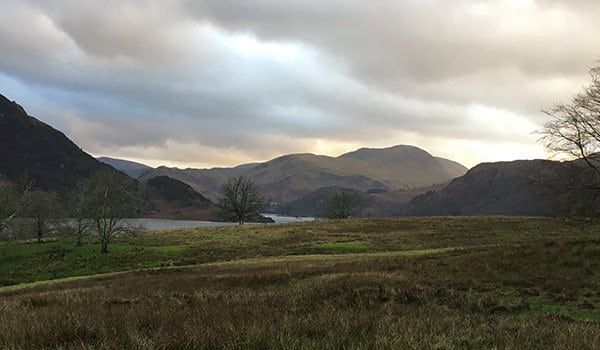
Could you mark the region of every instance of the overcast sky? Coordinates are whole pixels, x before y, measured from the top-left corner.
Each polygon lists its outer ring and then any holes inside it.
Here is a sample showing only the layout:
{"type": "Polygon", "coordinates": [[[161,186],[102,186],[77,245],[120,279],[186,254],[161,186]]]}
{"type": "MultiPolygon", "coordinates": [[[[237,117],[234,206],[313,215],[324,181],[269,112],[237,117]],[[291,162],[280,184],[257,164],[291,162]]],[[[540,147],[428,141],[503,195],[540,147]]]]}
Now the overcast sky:
{"type": "Polygon", "coordinates": [[[566,102],[588,82],[588,71],[600,57],[600,4],[595,0],[367,0],[237,1],[215,0],[52,0],[0,0],[0,93],[20,103],[32,115],[64,132],[89,153],[136,160],[155,166],[163,164],[182,167],[226,166],[270,159],[282,154],[303,152],[336,155],[362,147],[383,147],[409,143],[472,167],[480,162],[547,157],[534,132],[547,119],[540,111],[556,102],[566,102]]]}

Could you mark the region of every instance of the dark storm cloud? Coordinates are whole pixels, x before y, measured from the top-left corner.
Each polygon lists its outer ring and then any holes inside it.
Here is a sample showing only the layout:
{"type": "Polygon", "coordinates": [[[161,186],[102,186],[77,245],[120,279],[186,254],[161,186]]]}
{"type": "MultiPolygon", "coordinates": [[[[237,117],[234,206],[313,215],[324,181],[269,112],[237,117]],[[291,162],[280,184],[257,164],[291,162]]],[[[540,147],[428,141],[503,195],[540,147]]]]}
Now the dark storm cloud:
{"type": "Polygon", "coordinates": [[[586,80],[586,71],[600,54],[598,14],[600,9],[593,1],[440,1],[370,1],[334,0],[326,2],[265,0],[243,1],[204,0],[138,1],[11,0],[0,3],[0,74],[30,90],[1,91],[13,98],[23,96],[35,105],[22,104],[39,112],[49,105],[47,118],[65,126],[65,131],[90,152],[167,162],[220,165],[268,158],[285,152],[336,152],[360,145],[371,146],[411,143],[470,164],[480,161],[540,154],[531,132],[544,121],[539,110],[555,101],[569,98],[586,80]],[[525,154],[507,152],[527,149],[525,154]]]}

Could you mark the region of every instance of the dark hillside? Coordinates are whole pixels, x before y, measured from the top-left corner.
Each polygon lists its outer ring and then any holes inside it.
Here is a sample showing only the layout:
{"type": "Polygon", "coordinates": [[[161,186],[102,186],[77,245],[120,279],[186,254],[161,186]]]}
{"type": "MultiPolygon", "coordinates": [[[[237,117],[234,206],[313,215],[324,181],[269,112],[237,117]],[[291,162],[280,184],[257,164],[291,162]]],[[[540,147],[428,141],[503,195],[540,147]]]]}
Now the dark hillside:
{"type": "Polygon", "coordinates": [[[574,209],[588,206],[590,211],[599,206],[597,201],[592,201],[593,194],[585,191],[573,191],[572,189],[582,181],[588,169],[575,162],[557,162],[545,160],[521,160],[517,161],[480,164],[469,171],[463,176],[455,179],[443,189],[436,192],[430,192],[416,197],[406,205],[405,214],[410,215],[514,215],[551,216],[572,214],[574,209]]]}
{"type": "Polygon", "coordinates": [[[144,173],[140,177],[140,181],[145,181],[158,176],[166,176],[183,182],[191,186],[196,191],[211,199],[213,201],[217,201],[221,191],[222,184],[227,180],[227,176],[211,169],[195,169],[189,168],[185,169],[171,168],[162,166],[144,173]]]}
{"type": "Polygon", "coordinates": [[[159,176],[151,179],[146,182],[144,188],[144,194],[150,198],[169,201],[173,202],[176,201],[180,202],[185,205],[191,205],[197,202],[208,204],[212,202],[196,191],[190,186],[178,180],[173,179],[167,176],[159,176]]]}
{"type": "Polygon", "coordinates": [[[371,204],[372,200],[366,193],[355,190],[336,187],[324,187],[313,192],[303,197],[283,204],[273,209],[278,213],[289,216],[306,217],[321,217],[323,216],[328,205],[336,193],[343,191],[349,193],[360,203],[360,207],[365,207],[371,204]]]}
{"type": "Polygon", "coordinates": [[[158,176],[141,183],[145,200],[151,204],[152,209],[148,216],[155,218],[183,220],[206,220],[210,221],[219,220],[218,214],[219,210],[211,201],[185,183],[167,176],[158,176]]]}
{"type": "Polygon", "coordinates": [[[0,95],[0,173],[17,183],[33,181],[35,186],[42,189],[65,193],[72,189],[74,185],[91,174],[109,166],[98,161],[86,153],[59,131],[33,117],[29,116],[21,106],[0,95]]]}

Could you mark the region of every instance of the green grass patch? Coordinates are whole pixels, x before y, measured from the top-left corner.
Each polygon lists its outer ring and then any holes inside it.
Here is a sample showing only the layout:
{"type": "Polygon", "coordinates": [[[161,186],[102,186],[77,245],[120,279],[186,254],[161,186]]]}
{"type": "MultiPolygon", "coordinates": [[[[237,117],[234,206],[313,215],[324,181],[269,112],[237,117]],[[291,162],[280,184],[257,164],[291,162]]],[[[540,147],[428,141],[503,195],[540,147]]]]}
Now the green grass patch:
{"type": "Polygon", "coordinates": [[[543,296],[537,296],[529,299],[529,308],[514,316],[521,319],[532,319],[547,315],[554,315],[581,321],[600,321],[600,310],[593,302],[589,301],[577,304],[567,304],[569,303],[555,301],[543,296]]]}
{"type": "MultiPolygon", "coordinates": [[[[290,255],[339,254],[367,254],[383,252],[441,249],[463,246],[468,254],[478,261],[472,266],[479,267],[484,258],[478,250],[468,248],[487,246],[494,250],[509,244],[499,262],[511,261],[510,253],[513,245],[543,241],[550,244],[547,249],[558,249],[569,239],[581,239],[578,234],[560,220],[543,218],[484,217],[442,218],[411,218],[359,219],[278,225],[249,225],[230,227],[191,228],[159,231],[135,237],[116,237],[109,246],[109,255],[99,254],[100,247],[92,239],[82,246],[75,246],[72,240],[65,239],[39,244],[33,242],[11,243],[0,243],[0,285],[9,285],[51,279],[164,266],[177,266],[246,259],[256,257],[276,257],[290,255]]],[[[598,257],[597,250],[587,248],[582,252],[598,257]]],[[[588,264],[597,264],[594,259],[587,259],[588,264]]],[[[590,265],[590,270],[595,271],[597,266],[590,265]]],[[[556,263],[561,259],[554,259],[548,263],[556,263]]],[[[433,270],[442,274],[444,269],[433,270]]],[[[582,254],[578,247],[574,252],[582,254]]],[[[466,274],[474,269],[466,269],[466,274]]],[[[579,262],[566,262],[573,265],[579,262]]]]}
{"type": "Polygon", "coordinates": [[[7,285],[78,276],[89,275],[143,268],[154,267],[171,264],[181,256],[186,247],[185,245],[167,245],[163,246],[134,244],[125,242],[118,242],[109,245],[109,254],[100,254],[100,245],[88,243],[78,246],[67,240],[39,243],[10,243],[0,244],[0,285],[7,285]]]}
{"type": "Polygon", "coordinates": [[[334,241],[318,242],[305,246],[296,247],[294,250],[295,253],[304,254],[339,254],[362,253],[385,252],[403,251],[420,250],[424,250],[429,248],[422,245],[412,245],[398,244],[394,242],[374,242],[358,240],[353,240],[351,241],[334,241]]]}
{"type": "Polygon", "coordinates": [[[336,242],[319,242],[312,245],[309,247],[311,248],[327,250],[341,250],[345,251],[352,250],[358,250],[363,251],[367,250],[372,246],[369,242],[359,241],[338,241],[336,242]]]}
{"type": "Polygon", "coordinates": [[[213,233],[208,236],[211,239],[225,239],[237,235],[235,234],[239,234],[239,232],[234,230],[221,230],[223,231],[218,231],[213,233]]]}

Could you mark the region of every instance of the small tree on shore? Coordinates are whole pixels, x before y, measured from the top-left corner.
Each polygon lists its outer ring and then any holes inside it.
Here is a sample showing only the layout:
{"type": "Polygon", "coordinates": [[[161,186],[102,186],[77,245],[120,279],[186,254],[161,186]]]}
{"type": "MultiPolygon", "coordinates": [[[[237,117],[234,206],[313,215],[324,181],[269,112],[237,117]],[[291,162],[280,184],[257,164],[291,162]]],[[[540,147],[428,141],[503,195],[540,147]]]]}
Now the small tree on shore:
{"type": "Polygon", "coordinates": [[[79,188],[79,192],[75,195],[79,200],[78,202],[80,206],[77,210],[82,214],[82,221],[84,216],[88,218],[101,244],[101,253],[108,253],[108,246],[111,238],[115,235],[121,233],[131,233],[134,229],[124,220],[131,217],[135,214],[139,200],[138,187],[132,179],[117,171],[110,169],[106,169],[95,174],[83,181],[79,188]]]}
{"type": "Polygon", "coordinates": [[[83,243],[83,238],[92,230],[93,226],[88,210],[89,210],[86,206],[86,202],[85,191],[82,184],[79,185],[81,186],[72,193],[69,199],[69,216],[72,218],[74,226],[72,231],[75,237],[77,246],[81,246],[83,243]]]}
{"type": "Polygon", "coordinates": [[[56,228],[59,219],[62,215],[62,209],[58,197],[56,193],[47,192],[39,190],[26,192],[22,197],[21,202],[21,216],[31,218],[34,224],[33,226],[37,239],[38,243],[41,243],[43,238],[50,233],[56,228]]]}
{"type": "Polygon", "coordinates": [[[222,196],[219,201],[221,207],[226,219],[237,221],[240,226],[251,216],[259,215],[261,210],[267,205],[266,198],[262,196],[257,188],[250,178],[245,176],[232,177],[222,185],[222,196]]]}
{"type": "Polygon", "coordinates": [[[324,216],[330,219],[345,219],[349,217],[355,213],[358,209],[360,204],[358,199],[351,193],[347,191],[342,190],[335,193],[325,209],[324,216]]]}

